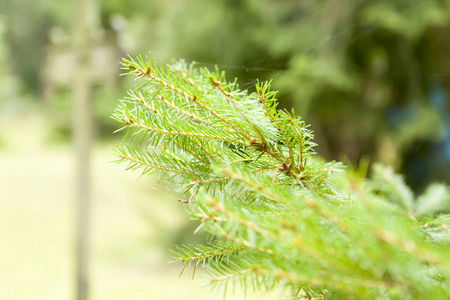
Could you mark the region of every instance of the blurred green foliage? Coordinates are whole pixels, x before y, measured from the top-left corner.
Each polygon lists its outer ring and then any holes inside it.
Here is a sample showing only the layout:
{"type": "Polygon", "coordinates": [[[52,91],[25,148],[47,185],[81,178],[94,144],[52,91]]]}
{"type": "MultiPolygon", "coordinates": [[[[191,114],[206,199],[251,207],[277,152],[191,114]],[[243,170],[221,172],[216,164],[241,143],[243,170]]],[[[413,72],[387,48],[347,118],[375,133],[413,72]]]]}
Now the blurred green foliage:
{"type": "Polygon", "coordinates": [[[39,89],[39,74],[41,66],[43,52],[48,36],[48,32],[51,27],[56,25],[69,29],[71,22],[71,10],[70,3],[62,1],[46,0],[21,0],[17,1],[13,0],[0,1],[0,14],[2,14],[7,27],[6,40],[9,46],[9,52],[15,54],[8,57],[14,73],[21,77],[23,85],[23,91],[37,93],[39,89]]]}
{"type": "MultiPolygon", "coordinates": [[[[428,182],[436,180],[449,180],[450,152],[450,122],[448,94],[450,90],[450,37],[450,0],[399,0],[395,1],[383,0],[308,0],[300,1],[278,0],[198,0],[104,1],[100,3],[100,20],[103,27],[112,31],[114,24],[110,21],[119,14],[126,19],[123,40],[126,51],[133,55],[151,50],[154,55],[165,60],[182,57],[201,66],[219,65],[230,76],[239,77],[245,89],[254,84],[256,78],[263,81],[275,77],[274,88],[281,91],[278,97],[283,107],[293,107],[315,131],[320,153],[327,159],[336,159],[343,153],[352,161],[358,161],[366,155],[407,173],[408,182],[419,189],[428,182]]],[[[12,71],[21,77],[26,90],[38,93],[42,51],[50,27],[57,26],[70,30],[71,8],[68,3],[51,0],[8,0],[0,2],[0,10],[5,14],[8,26],[6,37],[10,48],[12,71]]],[[[111,96],[111,102],[105,101],[98,105],[99,116],[108,116],[117,97],[111,96]]],[[[102,125],[108,131],[110,126],[102,125]]]]}
{"type": "Polygon", "coordinates": [[[13,98],[17,88],[17,82],[16,78],[9,73],[11,66],[8,61],[10,55],[9,50],[5,41],[5,37],[7,29],[7,24],[4,16],[0,15],[0,112],[5,111],[9,109],[10,99],[13,98]]]}

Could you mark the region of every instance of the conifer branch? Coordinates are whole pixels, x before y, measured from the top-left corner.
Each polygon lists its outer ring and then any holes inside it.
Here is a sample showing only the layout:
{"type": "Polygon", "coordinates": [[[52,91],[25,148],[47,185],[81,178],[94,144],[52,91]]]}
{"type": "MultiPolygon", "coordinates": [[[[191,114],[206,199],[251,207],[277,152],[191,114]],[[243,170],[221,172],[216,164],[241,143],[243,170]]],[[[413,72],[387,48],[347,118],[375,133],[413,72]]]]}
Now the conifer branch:
{"type": "Polygon", "coordinates": [[[271,249],[267,249],[260,246],[256,246],[247,241],[236,237],[223,230],[220,230],[220,235],[234,242],[239,245],[243,245],[249,249],[252,249],[262,253],[266,253],[270,255],[274,255],[274,253],[271,249]]]}
{"type": "Polygon", "coordinates": [[[191,119],[200,123],[203,123],[207,125],[213,125],[208,121],[204,120],[196,116],[191,113],[185,111],[178,107],[174,105],[166,99],[161,95],[156,95],[156,93],[152,91],[150,91],[151,94],[155,94],[157,99],[161,101],[167,106],[179,113],[186,116],[191,119]]]}
{"type": "Polygon", "coordinates": [[[228,137],[218,136],[203,134],[188,132],[179,131],[179,130],[175,131],[153,127],[148,126],[138,122],[138,117],[131,115],[128,119],[122,119],[126,125],[137,127],[142,129],[146,131],[150,131],[163,134],[178,136],[193,137],[211,139],[224,141],[226,142],[244,144],[244,143],[228,137]]]}
{"type": "Polygon", "coordinates": [[[179,259],[179,262],[184,262],[201,261],[207,259],[209,259],[218,258],[229,254],[232,253],[238,252],[246,249],[245,247],[239,247],[241,248],[231,249],[227,249],[219,252],[208,254],[195,256],[183,257],[179,259]]]}
{"type": "Polygon", "coordinates": [[[262,186],[257,184],[254,182],[246,178],[239,174],[233,172],[232,170],[228,169],[221,169],[220,171],[224,173],[229,175],[230,177],[238,180],[246,184],[256,190],[261,192],[267,196],[267,198],[277,203],[284,204],[289,207],[293,209],[293,206],[277,195],[274,194],[262,186]]]}
{"type": "Polygon", "coordinates": [[[207,200],[206,198],[207,203],[211,206],[212,211],[217,212],[219,212],[228,217],[228,220],[232,219],[242,225],[247,229],[249,229],[258,233],[265,235],[270,238],[273,238],[273,235],[267,232],[263,232],[263,230],[251,222],[246,221],[234,214],[233,214],[226,209],[223,205],[212,198],[208,198],[207,200]]]}
{"type": "Polygon", "coordinates": [[[152,107],[148,105],[145,101],[138,97],[135,97],[134,100],[138,103],[142,104],[145,107],[151,111],[156,115],[162,119],[164,119],[164,116],[162,114],[152,107]]]}
{"type": "Polygon", "coordinates": [[[141,160],[122,154],[118,154],[118,158],[119,157],[124,160],[147,167],[164,171],[172,173],[181,174],[185,174],[184,172],[177,170],[166,168],[159,165],[147,163],[141,160]]]}
{"type": "Polygon", "coordinates": [[[221,178],[210,178],[206,180],[191,180],[190,183],[195,184],[201,184],[216,183],[226,181],[230,179],[232,177],[223,177],[221,178]]]}
{"type": "Polygon", "coordinates": [[[182,192],[190,192],[190,200],[180,200],[199,223],[198,231],[207,232],[216,239],[215,244],[179,247],[174,253],[174,261],[197,267],[201,264],[210,276],[212,285],[218,287],[220,282],[240,282],[244,289],[249,285],[270,290],[281,286],[295,297],[306,296],[342,299],[446,299],[450,297],[450,231],[450,189],[442,185],[433,185],[417,198],[400,177],[387,168],[375,165],[371,179],[357,178],[338,163],[327,163],[315,154],[312,133],[300,118],[289,112],[277,109],[276,92],[270,91],[270,82],[257,85],[255,94],[239,90],[236,81],[228,84],[222,71],[197,70],[182,63],[164,68],[138,58],[124,60],[123,65],[129,74],[146,80],[122,100],[113,117],[128,129],[126,145],[117,147],[119,160],[128,163],[128,170],[143,168],[143,175],[156,170],[160,178],[175,178],[182,192]]]}
{"type": "Polygon", "coordinates": [[[401,248],[404,252],[409,253],[418,258],[424,262],[431,264],[441,264],[443,263],[439,258],[425,250],[418,247],[414,242],[410,240],[406,240],[396,235],[391,232],[386,231],[376,230],[375,235],[378,239],[382,241],[397,247],[401,248]]]}
{"type": "MultiPolygon", "coordinates": [[[[226,92],[223,88],[220,81],[215,80],[213,77],[209,77],[210,80],[213,86],[219,89],[220,91],[224,96],[226,100],[233,104],[234,108],[240,113],[245,120],[252,128],[257,134],[259,136],[260,140],[259,144],[261,148],[265,148],[266,147],[266,143],[263,135],[259,129],[252,123],[232,97],[232,95],[226,92]]],[[[252,139],[248,137],[247,140],[252,140],[252,139]]],[[[254,142],[250,144],[255,144],[255,142],[254,142]]]]}
{"type": "Polygon", "coordinates": [[[202,103],[197,99],[197,95],[190,95],[178,88],[168,83],[162,79],[156,76],[151,73],[151,67],[148,65],[146,71],[138,67],[134,70],[137,72],[137,77],[147,76],[153,81],[154,81],[183,97],[189,101],[197,105],[197,106],[210,113],[219,120],[228,125],[232,129],[243,137],[251,143],[254,139],[241,130],[236,127],[235,125],[219,115],[216,111],[207,106],[202,103]]]}
{"type": "Polygon", "coordinates": [[[289,119],[290,124],[291,122],[292,127],[295,132],[297,139],[299,142],[299,163],[300,171],[303,171],[305,167],[305,164],[303,160],[303,151],[302,138],[296,127],[296,125],[293,119],[289,119]]]}
{"type": "Polygon", "coordinates": [[[196,149],[194,151],[194,149],[183,144],[179,141],[175,140],[173,140],[173,143],[177,145],[178,148],[183,150],[199,160],[200,161],[201,161],[207,165],[210,165],[210,162],[208,160],[201,156],[201,154],[207,154],[209,159],[210,159],[216,162],[217,163],[218,162],[216,158],[204,149],[200,149],[202,150],[201,152],[196,149]]]}
{"type": "MultiPolygon", "coordinates": [[[[288,137],[284,134],[286,132],[276,119],[274,115],[272,114],[267,106],[266,102],[266,98],[264,94],[263,88],[262,88],[258,86],[257,89],[258,95],[259,93],[260,98],[259,98],[266,112],[266,113],[278,129],[282,134],[284,138],[286,146],[290,144],[288,137]]],[[[291,164],[295,164],[294,154],[293,156],[292,148],[288,146],[289,156],[289,160],[291,164]]],[[[302,161],[301,158],[300,161],[302,161]]]]}

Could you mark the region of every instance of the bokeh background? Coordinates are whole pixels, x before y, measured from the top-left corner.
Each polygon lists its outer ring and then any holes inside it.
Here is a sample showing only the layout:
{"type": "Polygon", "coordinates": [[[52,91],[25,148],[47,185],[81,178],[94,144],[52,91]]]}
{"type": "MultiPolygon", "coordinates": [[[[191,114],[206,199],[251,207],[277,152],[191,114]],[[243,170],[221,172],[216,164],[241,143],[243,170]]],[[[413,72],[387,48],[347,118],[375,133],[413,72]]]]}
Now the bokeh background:
{"type": "MultiPolygon", "coordinates": [[[[175,244],[194,242],[203,239],[192,234],[195,225],[190,222],[170,185],[163,183],[155,185],[154,179],[123,172],[125,166],[115,166],[112,148],[121,138],[113,133],[119,126],[110,117],[118,101],[134,83],[120,76],[120,57],[148,53],[165,62],[183,58],[199,67],[220,67],[231,80],[238,76],[241,88],[251,90],[256,82],[273,79],[273,88],[279,91],[280,108],[293,109],[314,129],[319,153],[328,160],[340,160],[356,165],[362,161],[379,162],[389,165],[402,174],[418,194],[431,182],[450,182],[450,0],[194,0],[91,0],[88,17],[91,23],[91,76],[95,142],[93,146],[91,163],[92,183],[90,274],[90,299],[221,299],[222,295],[203,289],[188,274],[178,278],[180,266],[166,264],[170,257],[168,251],[175,244]]],[[[74,166],[72,138],[72,86],[75,68],[72,43],[76,1],[36,0],[1,0],[0,8],[0,299],[71,299],[75,296],[74,275],[74,166]]],[[[229,299],[242,299],[243,291],[238,291],[229,299]]],[[[272,295],[264,295],[268,299],[277,299],[272,295]]]]}

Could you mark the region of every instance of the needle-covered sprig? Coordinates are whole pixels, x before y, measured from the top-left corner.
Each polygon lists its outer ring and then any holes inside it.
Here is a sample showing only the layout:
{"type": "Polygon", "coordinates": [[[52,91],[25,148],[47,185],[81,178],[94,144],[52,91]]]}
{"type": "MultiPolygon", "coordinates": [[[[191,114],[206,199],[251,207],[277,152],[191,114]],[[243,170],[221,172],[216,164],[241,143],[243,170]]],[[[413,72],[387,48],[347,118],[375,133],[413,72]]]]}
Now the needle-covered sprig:
{"type": "Polygon", "coordinates": [[[182,62],[167,66],[141,57],[123,60],[125,75],[136,77],[137,85],[120,103],[114,115],[126,132],[124,142],[117,147],[118,160],[128,164],[128,169],[141,170],[143,174],[156,173],[159,177],[174,181],[189,196],[181,200],[189,212],[199,223],[197,230],[209,233],[214,240],[206,245],[183,245],[173,252],[175,261],[194,268],[202,266],[210,276],[206,281],[214,287],[225,287],[229,284],[238,284],[256,291],[278,289],[288,292],[293,298],[376,299],[450,299],[450,237],[448,232],[450,199],[448,188],[442,185],[433,185],[421,196],[415,197],[402,179],[388,168],[375,166],[372,181],[359,176],[362,172],[347,171],[338,163],[324,161],[315,154],[312,132],[304,122],[292,112],[277,109],[276,92],[270,90],[270,82],[258,83],[252,93],[239,89],[237,81],[227,82],[224,73],[217,70],[197,69],[182,62]]]}

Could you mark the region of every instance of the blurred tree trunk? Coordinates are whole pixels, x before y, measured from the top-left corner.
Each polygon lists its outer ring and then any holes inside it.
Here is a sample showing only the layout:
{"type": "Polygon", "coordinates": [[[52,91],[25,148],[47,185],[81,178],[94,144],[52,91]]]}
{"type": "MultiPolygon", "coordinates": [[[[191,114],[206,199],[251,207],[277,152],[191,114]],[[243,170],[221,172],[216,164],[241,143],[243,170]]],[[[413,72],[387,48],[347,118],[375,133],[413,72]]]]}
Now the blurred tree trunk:
{"type": "Polygon", "coordinates": [[[90,151],[92,140],[92,110],[91,105],[92,89],[90,79],[90,52],[92,41],[92,34],[94,30],[95,23],[95,17],[94,0],[75,0],[74,4],[75,8],[75,17],[73,21],[73,44],[75,55],[75,74],[73,84],[73,139],[75,147],[75,165],[76,163],[75,186],[76,216],[76,248],[75,253],[76,265],[75,269],[76,283],[76,300],[84,300],[88,299],[88,277],[89,237],[90,217],[89,219],[90,197],[90,151]]]}

